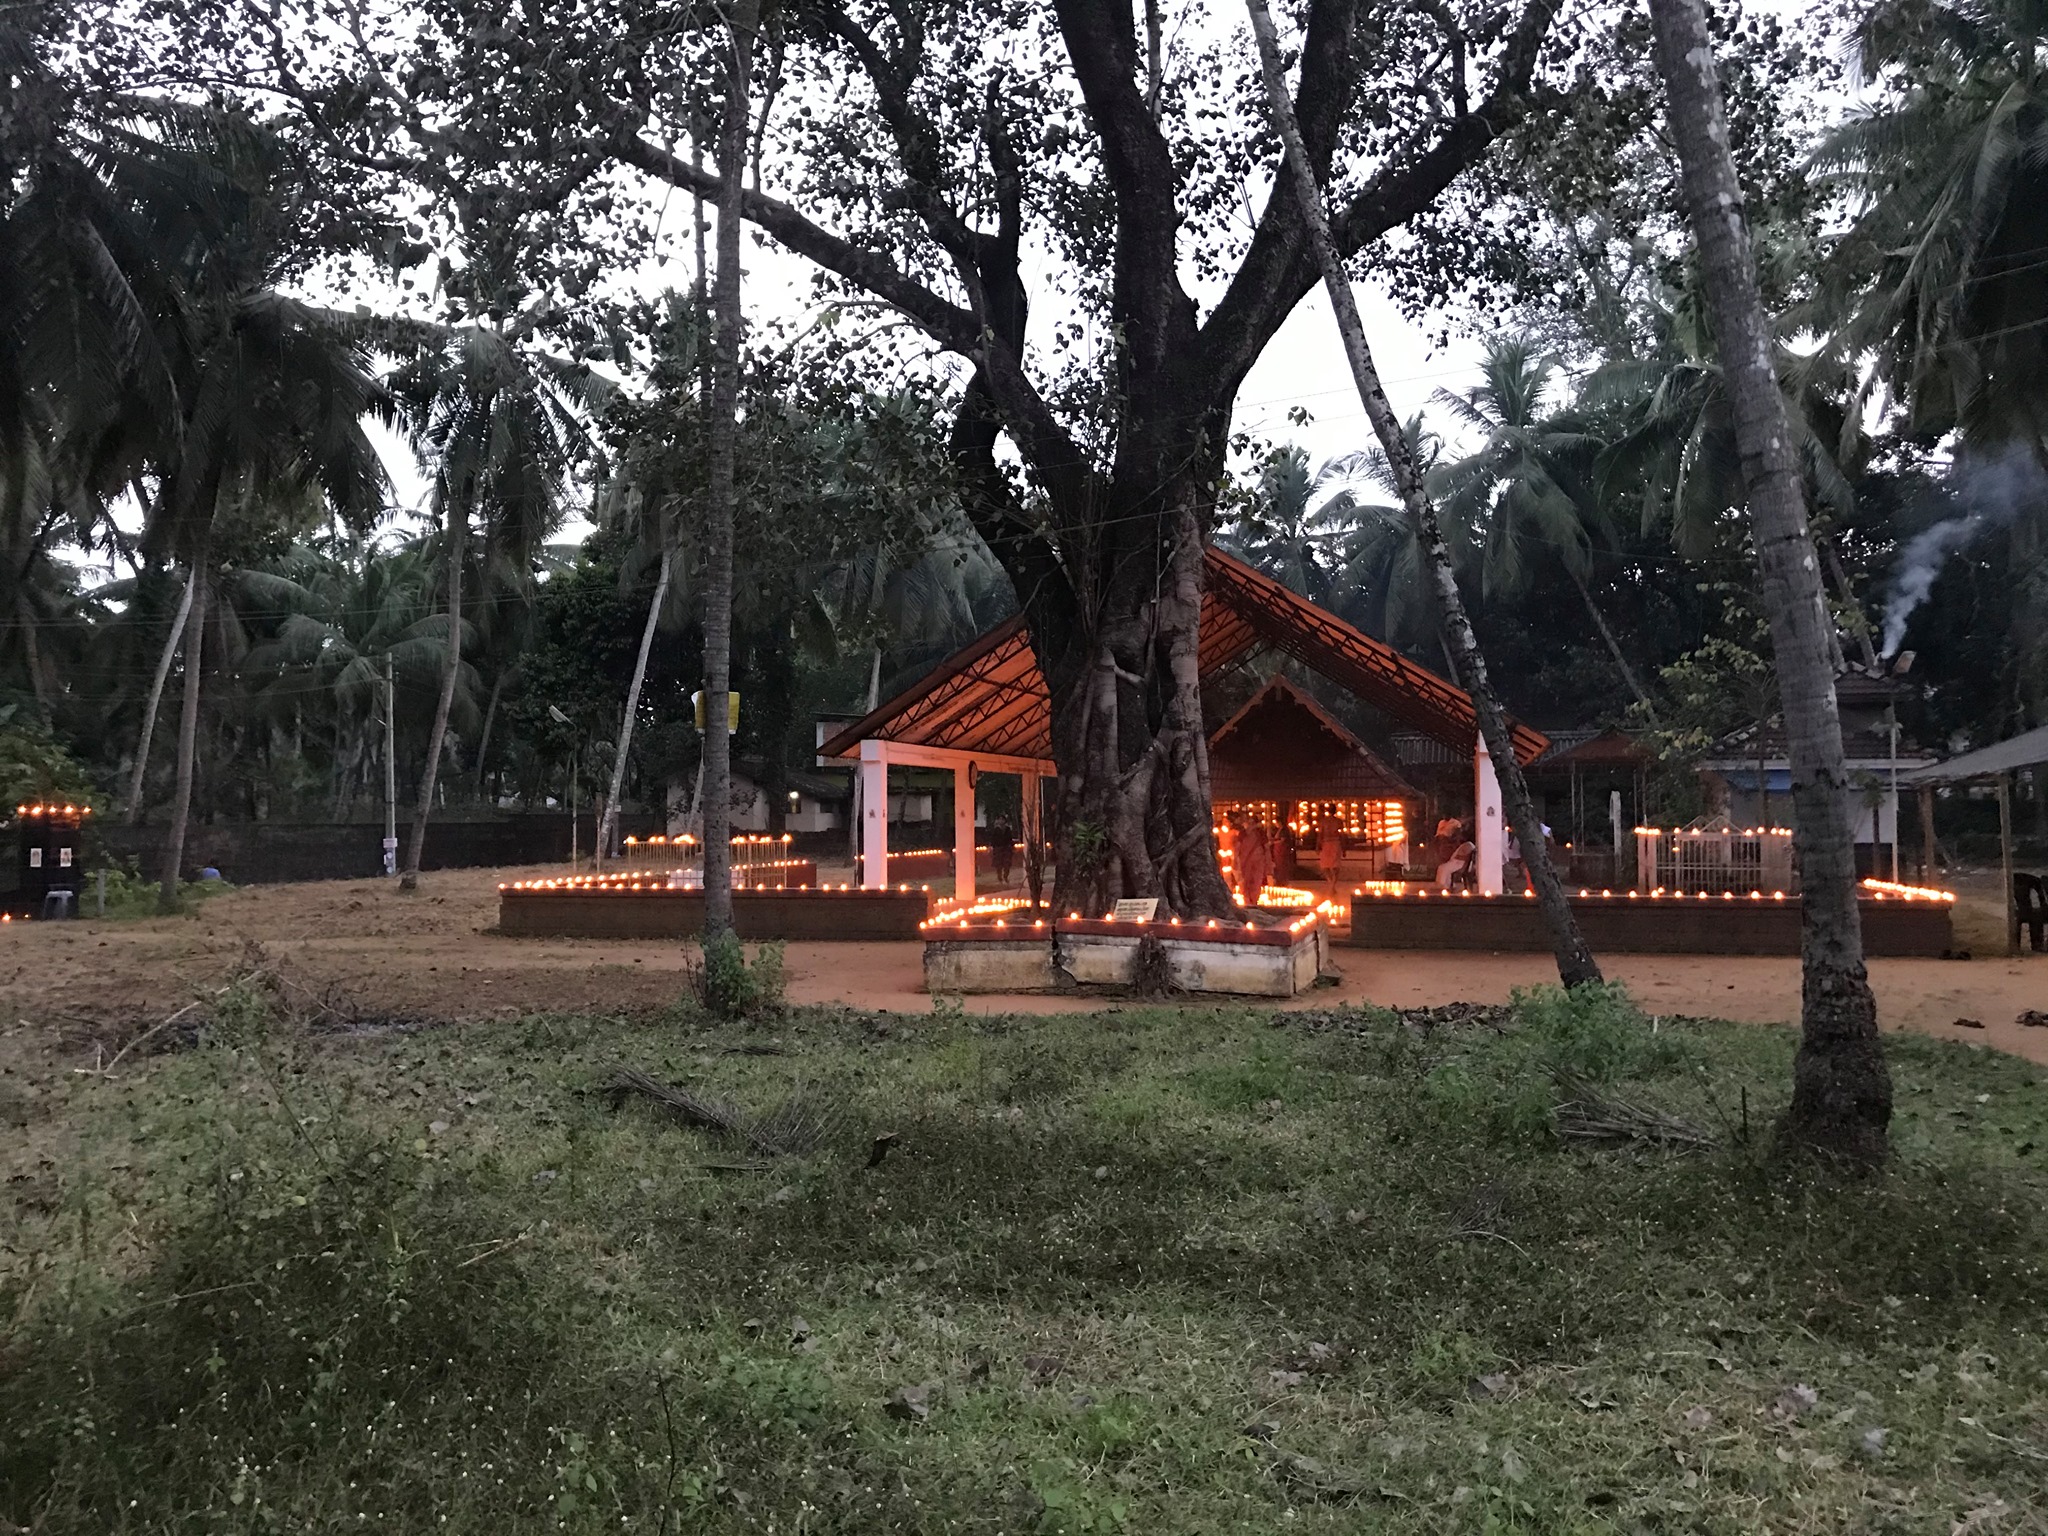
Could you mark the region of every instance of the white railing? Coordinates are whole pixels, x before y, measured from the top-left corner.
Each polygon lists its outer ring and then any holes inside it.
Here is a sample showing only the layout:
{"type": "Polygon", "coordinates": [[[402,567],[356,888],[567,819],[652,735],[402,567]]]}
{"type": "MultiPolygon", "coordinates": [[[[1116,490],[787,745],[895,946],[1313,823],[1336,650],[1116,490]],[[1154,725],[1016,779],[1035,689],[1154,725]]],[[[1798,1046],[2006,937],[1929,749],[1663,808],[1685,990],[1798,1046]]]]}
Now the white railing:
{"type": "Polygon", "coordinates": [[[1647,891],[1795,892],[1791,829],[1770,827],[1732,828],[1722,823],[1682,828],[1636,827],[1637,888],[1647,891]]]}

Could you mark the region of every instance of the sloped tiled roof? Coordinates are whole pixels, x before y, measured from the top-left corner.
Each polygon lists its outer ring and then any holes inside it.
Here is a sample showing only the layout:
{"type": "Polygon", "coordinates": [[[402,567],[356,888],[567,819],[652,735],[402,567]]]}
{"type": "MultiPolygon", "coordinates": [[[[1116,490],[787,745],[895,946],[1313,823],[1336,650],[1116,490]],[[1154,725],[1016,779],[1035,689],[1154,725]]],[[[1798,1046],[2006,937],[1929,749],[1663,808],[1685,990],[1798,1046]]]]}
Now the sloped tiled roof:
{"type": "MultiPolygon", "coordinates": [[[[1234,557],[1213,548],[1205,552],[1205,588],[1200,619],[1200,669],[1205,678],[1263,645],[1290,655],[1403,725],[1468,756],[1476,737],[1476,716],[1468,693],[1234,557]]],[[[969,644],[912,687],[828,739],[820,749],[822,756],[848,756],[869,738],[940,748],[1044,759],[1050,757],[1050,697],[1021,614],[969,644]]],[[[1526,763],[1544,750],[1549,738],[1519,723],[1514,728],[1518,756],[1526,763]]]]}

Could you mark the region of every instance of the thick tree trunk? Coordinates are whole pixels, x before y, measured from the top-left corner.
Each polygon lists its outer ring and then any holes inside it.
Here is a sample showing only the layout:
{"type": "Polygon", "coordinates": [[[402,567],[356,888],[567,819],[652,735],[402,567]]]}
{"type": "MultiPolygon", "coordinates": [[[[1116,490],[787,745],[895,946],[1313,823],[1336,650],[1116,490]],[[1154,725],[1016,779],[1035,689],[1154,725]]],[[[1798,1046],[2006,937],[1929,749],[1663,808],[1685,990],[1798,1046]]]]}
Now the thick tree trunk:
{"type": "Polygon", "coordinates": [[[705,654],[705,723],[702,802],[704,849],[705,939],[731,933],[730,822],[731,805],[728,703],[732,625],[733,555],[738,388],[743,339],[740,257],[751,55],[759,20],[760,0],[736,0],[731,15],[726,97],[719,142],[720,193],[717,219],[711,400],[708,424],[708,498],[702,624],[705,654]]]}
{"type": "Polygon", "coordinates": [[[1519,840],[1530,882],[1549,933],[1561,978],[1567,987],[1601,981],[1602,974],[1579,930],[1554,865],[1514,745],[1506,714],[1491,686],[1487,668],[1458,590],[1451,558],[1435,510],[1423,488],[1421,470],[1382,387],[1367,344],[1350,284],[1330,233],[1322,196],[1288,98],[1277,41],[1265,0],[1247,0],[1264,76],[1271,119],[1283,143],[1285,172],[1290,177],[1332,305],[1362,403],[1391,466],[1437,596],[1444,633],[1462,683],[1473,699],[1480,734],[1492,758],[1507,813],[1519,840]]]}
{"type": "Polygon", "coordinates": [[[460,673],[464,547],[467,528],[467,510],[451,495],[446,512],[448,578],[446,664],[429,737],[406,860],[400,880],[400,891],[416,891],[441,757],[460,673]]]}
{"type": "Polygon", "coordinates": [[[1159,494],[1132,498],[1128,517],[1108,516],[1095,565],[1094,612],[1084,616],[1070,586],[1049,582],[1030,593],[1025,605],[1036,652],[1051,695],[1053,757],[1059,769],[1054,829],[1057,907],[1099,916],[1121,897],[1159,896],[1163,910],[1186,918],[1229,917],[1238,910],[1216,860],[1199,677],[1199,631],[1203,562],[1200,473],[1168,478],[1159,494]]]}
{"type": "Polygon", "coordinates": [[[176,909],[193,790],[200,707],[204,624],[206,603],[204,555],[194,559],[192,574],[194,592],[184,624],[184,686],[176,760],[176,777],[160,880],[159,909],[168,912],[176,909]]]}
{"type": "Polygon", "coordinates": [[[1815,544],[1807,520],[1797,455],[1771,359],[1772,329],[1763,308],[1705,12],[1700,0],[1651,0],[1657,66],[1666,83],[1671,130],[1678,149],[1723,373],[1728,383],[1788,738],[1804,911],[1802,1040],[1795,1063],[1794,1098],[1779,1126],[1780,1144],[1819,1150],[1867,1167],[1885,1160],[1892,1093],[1863,959],[1844,753],[1830,655],[1833,636],[1815,544]]]}
{"type": "Polygon", "coordinates": [[[163,691],[193,603],[198,577],[196,569],[188,576],[176,615],[166,637],[147,700],[133,766],[131,771],[125,814],[127,825],[139,823],[143,802],[145,780],[155,725],[163,691]]]}
{"type": "Polygon", "coordinates": [[[601,860],[616,832],[628,757],[647,667],[660,613],[665,602],[671,579],[672,559],[671,552],[664,547],[656,589],[650,604],[626,701],[603,821],[598,832],[597,844],[601,860]]]}

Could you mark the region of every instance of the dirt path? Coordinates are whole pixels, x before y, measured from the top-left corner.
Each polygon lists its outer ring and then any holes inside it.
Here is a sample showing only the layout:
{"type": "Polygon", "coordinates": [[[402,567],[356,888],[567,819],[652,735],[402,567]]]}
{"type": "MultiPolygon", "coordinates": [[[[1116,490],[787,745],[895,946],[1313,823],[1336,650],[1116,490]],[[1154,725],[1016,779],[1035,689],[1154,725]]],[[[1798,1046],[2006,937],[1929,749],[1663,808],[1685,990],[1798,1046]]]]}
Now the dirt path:
{"type": "MultiPolygon", "coordinates": [[[[659,1008],[677,997],[686,950],[678,944],[504,939],[495,935],[498,881],[551,871],[467,870],[427,874],[418,895],[403,897],[384,881],[325,882],[243,889],[212,898],[191,918],[112,923],[18,924],[0,928],[0,1022],[46,1024],[163,1015],[232,969],[252,941],[311,985],[336,987],[361,1006],[393,1014],[478,1019],[540,1011],[586,1012],[659,1008]]],[[[2021,1009],[2048,1009],[2048,955],[1963,961],[1877,960],[1870,965],[1883,1025],[1988,1045],[2048,1064],[2048,1030],[2018,1027],[2021,1009]],[[1979,1019],[1983,1030],[1956,1029],[1957,1018],[1979,1019]]],[[[1605,962],[1649,1010],[1788,1023],[1797,1017],[1800,970],[1795,959],[1624,955],[1605,962]]],[[[1343,950],[1343,983],[1300,1000],[1299,1006],[1367,1000],[1397,1005],[1505,1001],[1512,988],[1555,977],[1542,955],[1405,953],[1343,950]]],[[[787,955],[792,1000],[909,1012],[930,1011],[914,944],[792,944],[787,955]]],[[[974,1012],[1048,1012],[1101,1007],[1097,998],[968,998],[974,1012]]]]}

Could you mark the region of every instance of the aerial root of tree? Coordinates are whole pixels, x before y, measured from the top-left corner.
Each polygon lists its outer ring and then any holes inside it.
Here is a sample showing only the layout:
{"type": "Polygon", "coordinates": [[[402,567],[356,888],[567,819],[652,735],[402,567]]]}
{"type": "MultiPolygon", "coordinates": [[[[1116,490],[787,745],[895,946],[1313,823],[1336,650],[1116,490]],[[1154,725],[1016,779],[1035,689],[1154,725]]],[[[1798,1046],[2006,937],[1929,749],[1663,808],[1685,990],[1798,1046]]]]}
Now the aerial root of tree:
{"type": "Polygon", "coordinates": [[[1075,677],[1072,659],[1081,644],[1060,648],[1052,630],[1037,644],[1053,696],[1055,758],[1083,769],[1061,778],[1057,904],[1093,914],[1107,911],[1119,897],[1159,896],[1164,911],[1186,918],[1228,917],[1237,910],[1218,866],[1213,836],[1199,675],[1201,541],[1191,505],[1183,511],[1173,548],[1147,595],[1119,621],[1100,623],[1085,652],[1087,664],[1075,677]]]}

